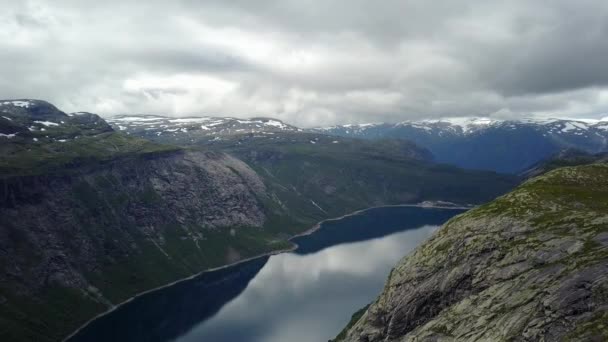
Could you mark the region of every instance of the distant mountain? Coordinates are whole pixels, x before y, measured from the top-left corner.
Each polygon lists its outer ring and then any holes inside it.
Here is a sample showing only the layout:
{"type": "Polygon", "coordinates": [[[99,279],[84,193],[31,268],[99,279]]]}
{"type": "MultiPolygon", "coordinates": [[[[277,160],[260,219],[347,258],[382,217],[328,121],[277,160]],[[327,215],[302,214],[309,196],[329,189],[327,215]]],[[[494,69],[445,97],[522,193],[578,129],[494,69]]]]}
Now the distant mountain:
{"type": "Polygon", "coordinates": [[[270,136],[282,133],[311,133],[372,140],[383,139],[402,139],[409,140],[431,151],[436,161],[451,164],[465,168],[487,170],[509,173],[520,173],[537,163],[564,149],[572,148],[591,153],[597,153],[608,149],[608,121],[586,121],[551,119],[544,120],[528,119],[516,121],[510,120],[505,121],[486,118],[454,118],[438,120],[407,121],[395,124],[382,123],[374,124],[353,124],[311,129],[301,129],[275,119],[261,118],[245,119],[210,117],[173,118],[153,115],[122,115],[107,120],[118,131],[164,143],[170,143],[182,145],[197,144],[204,144],[240,135],[270,136]]]}
{"type": "Polygon", "coordinates": [[[493,198],[494,194],[506,191],[514,186],[519,180],[513,176],[497,174],[489,171],[464,170],[450,165],[443,165],[432,162],[430,152],[410,142],[396,139],[370,141],[300,132],[260,136],[253,135],[235,136],[209,143],[204,147],[229,153],[244,161],[266,179],[266,184],[279,194],[284,195],[291,207],[297,208],[318,207],[319,211],[334,212],[340,203],[356,203],[362,201],[379,205],[387,202],[404,203],[420,202],[427,199],[448,201],[460,203],[481,203],[493,198]],[[306,200],[315,199],[313,204],[306,200]]]}
{"type": "Polygon", "coordinates": [[[286,124],[279,120],[267,118],[240,119],[227,117],[188,117],[174,118],[155,115],[119,115],[106,120],[117,130],[129,134],[164,142],[182,144],[186,143],[206,141],[227,136],[245,134],[273,134],[279,132],[297,132],[302,130],[296,127],[286,124]]]}
{"type": "Polygon", "coordinates": [[[151,154],[178,150],[175,147],[153,143],[147,140],[122,134],[115,132],[109,124],[96,114],[82,112],[71,114],[64,113],[48,102],[37,100],[0,100],[0,179],[12,177],[54,173],[64,173],[70,169],[93,164],[136,155],[151,154]]]}
{"type": "Polygon", "coordinates": [[[409,121],[394,124],[370,124],[344,125],[313,129],[314,132],[340,136],[373,139],[397,138],[410,140],[417,144],[430,150],[438,161],[452,164],[466,168],[492,170],[500,172],[518,173],[566,148],[573,148],[592,153],[597,153],[608,149],[608,121],[585,121],[552,119],[542,120],[528,119],[516,121],[512,120],[497,120],[486,118],[451,118],[453,119],[409,121]]]}
{"type": "Polygon", "coordinates": [[[450,220],[427,241],[406,257],[392,270],[381,294],[367,307],[357,312],[345,329],[334,341],[351,342],[414,341],[608,341],[608,173],[608,164],[597,163],[588,165],[560,168],[529,180],[512,192],[450,220]]]}

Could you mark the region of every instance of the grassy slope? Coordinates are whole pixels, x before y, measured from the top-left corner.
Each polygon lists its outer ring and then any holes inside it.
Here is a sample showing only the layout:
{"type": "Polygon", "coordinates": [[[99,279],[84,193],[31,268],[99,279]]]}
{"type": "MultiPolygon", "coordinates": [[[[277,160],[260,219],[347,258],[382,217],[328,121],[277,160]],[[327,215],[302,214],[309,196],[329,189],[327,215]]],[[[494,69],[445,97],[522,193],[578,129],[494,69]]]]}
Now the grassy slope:
{"type": "Polygon", "coordinates": [[[427,152],[403,141],[362,141],[342,138],[336,143],[336,137],[300,134],[296,137],[290,136],[278,142],[267,138],[224,143],[219,148],[239,156],[265,178],[269,187],[274,191],[284,204],[296,211],[293,216],[315,219],[344,214],[345,209],[350,211],[376,205],[410,203],[426,200],[442,200],[463,203],[483,203],[513,188],[518,181],[515,177],[488,172],[468,171],[446,165],[440,165],[429,162],[427,152]]]}
{"type": "Polygon", "coordinates": [[[176,151],[178,147],[157,144],[143,139],[131,137],[115,132],[105,132],[91,136],[82,135],[77,139],[73,139],[65,142],[55,141],[45,141],[33,142],[16,139],[0,144],[0,178],[29,175],[34,175],[63,172],[69,169],[113,160],[125,157],[176,151]]]}

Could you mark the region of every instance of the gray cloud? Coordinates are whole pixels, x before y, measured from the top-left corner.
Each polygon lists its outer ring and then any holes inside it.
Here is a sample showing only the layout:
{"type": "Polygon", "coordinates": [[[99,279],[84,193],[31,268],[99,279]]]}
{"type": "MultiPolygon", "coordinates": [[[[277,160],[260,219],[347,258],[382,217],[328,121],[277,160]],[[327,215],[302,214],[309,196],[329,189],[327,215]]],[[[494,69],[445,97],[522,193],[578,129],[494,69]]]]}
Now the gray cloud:
{"type": "Polygon", "coordinates": [[[153,113],[175,115],[273,116],[295,124],[307,126],[352,122],[389,121],[447,116],[490,115],[511,117],[537,115],[601,117],[608,115],[608,72],[604,59],[608,52],[608,2],[584,0],[575,2],[563,0],[535,2],[517,0],[501,3],[473,0],[435,4],[420,0],[371,2],[362,0],[306,1],[193,1],[90,1],[60,0],[51,2],[41,0],[19,1],[0,0],[0,94],[5,98],[39,98],[48,100],[68,111],[84,110],[108,115],[120,113],[153,113]]]}

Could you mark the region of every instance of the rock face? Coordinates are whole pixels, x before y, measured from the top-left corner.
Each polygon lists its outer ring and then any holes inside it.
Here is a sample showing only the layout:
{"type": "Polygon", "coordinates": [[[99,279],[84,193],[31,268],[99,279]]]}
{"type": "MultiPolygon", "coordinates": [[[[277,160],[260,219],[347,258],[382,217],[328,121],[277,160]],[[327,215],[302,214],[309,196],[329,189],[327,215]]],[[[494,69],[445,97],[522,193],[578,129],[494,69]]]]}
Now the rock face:
{"type": "MultiPolygon", "coordinates": [[[[245,256],[266,250],[273,244],[266,241],[261,230],[266,221],[262,200],[267,196],[264,183],[254,171],[241,161],[222,153],[177,151],[163,155],[142,156],[114,161],[93,169],[79,169],[68,174],[15,177],[1,180],[0,217],[0,281],[3,290],[0,317],[18,324],[23,323],[32,330],[45,330],[44,325],[53,321],[52,317],[39,317],[29,306],[44,309],[54,295],[48,291],[68,291],[75,302],[93,312],[117,303],[140,291],[158,286],[210,267],[234,261],[231,251],[237,250],[245,256]],[[226,227],[239,228],[231,233],[226,227]],[[248,248],[240,248],[249,240],[248,248]]],[[[88,314],[74,314],[59,307],[43,313],[64,318],[67,322],[83,320],[88,314]]],[[[52,333],[44,338],[33,333],[28,337],[36,340],[55,339],[67,332],[53,326],[52,333]]],[[[70,295],[62,295],[60,300],[68,309],[70,295]]],[[[25,337],[15,332],[8,340],[25,337]]]]}
{"type": "Polygon", "coordinates": [[[392,271],[382,294],[342,335],[344,341],[544,341],[570,340],[577,341],[605,341],[608,337],[608,164],[596,164],[558,169],[527,182],[511,193],[451,220],[427,242],[401,261],[392,271]]]}
{"type": "Polygon", "coordinates": [[[202,238],[204,230],[191,229],[195,226],[211,229],[222,227],[261,227],[266,220],[257,196],[265,197],[265,188],[261,179],[244,163],[225,154],[197,152],[178,152],[163,157],[139,158],[114,162],[94,170],[84,170],[75,174],[59,177],[37,176],[4,180],[0,209],[3,213],[0,222],[0,252],[15,256],[21,254],[19,248],[26,246],[45,260],[28,273],[18,272],[29,267],[19,258],[10,258],[5,266],[13,281],[24,286],[21,291],[28,292],[55,280],[61,285],[72,285],[85,280],[81,273],[95,269],[108,255],[125,256],[137,249],[137,239],[147,239],[163,247],[167,227],[173,225],[175,231],[194,240],[202,238]],[[50,279],[44,279],[52,269],[66,270],[50,279]]]}

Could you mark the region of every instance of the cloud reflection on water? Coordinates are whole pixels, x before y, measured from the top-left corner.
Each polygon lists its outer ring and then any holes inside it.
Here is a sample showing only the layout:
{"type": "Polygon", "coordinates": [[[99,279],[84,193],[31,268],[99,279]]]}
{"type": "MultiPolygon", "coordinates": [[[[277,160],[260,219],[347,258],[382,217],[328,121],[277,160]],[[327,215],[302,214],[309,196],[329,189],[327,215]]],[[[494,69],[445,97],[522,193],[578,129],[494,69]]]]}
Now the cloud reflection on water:
{"type": "Polygon", "coordinates": [[[272,256],[264,267],[249,284],[246,290],[226,305],[215,315],[176,340],[180,342],[207,341],[259,341],[269,342],[290,341],[295,342],[324,341],[335,336],[347,322],[352,313],[372,300],[381,290],[390,270],[399,260],[432,234],[438,227],[427,225],[422,227],[371,240],[334,246],[312,254],[300,255],[291,253],[272,256]]]}

